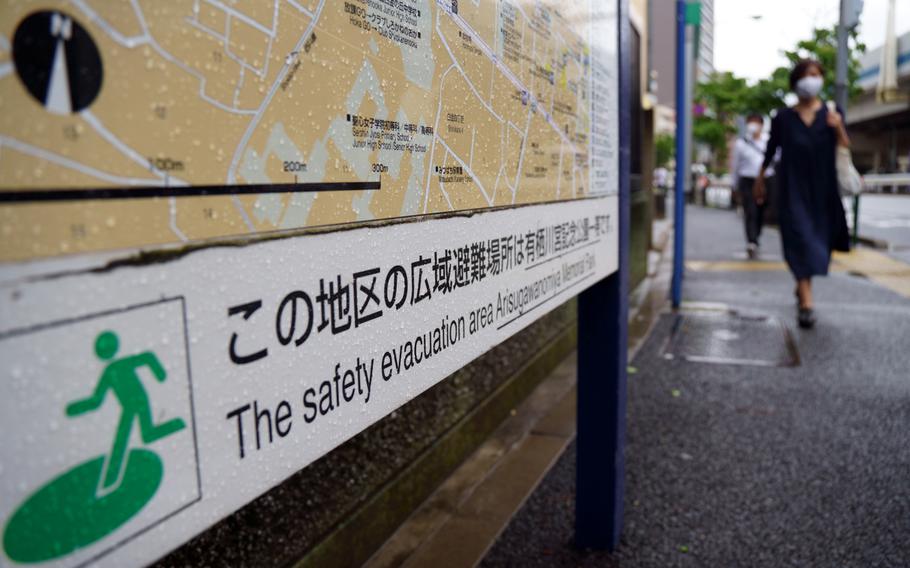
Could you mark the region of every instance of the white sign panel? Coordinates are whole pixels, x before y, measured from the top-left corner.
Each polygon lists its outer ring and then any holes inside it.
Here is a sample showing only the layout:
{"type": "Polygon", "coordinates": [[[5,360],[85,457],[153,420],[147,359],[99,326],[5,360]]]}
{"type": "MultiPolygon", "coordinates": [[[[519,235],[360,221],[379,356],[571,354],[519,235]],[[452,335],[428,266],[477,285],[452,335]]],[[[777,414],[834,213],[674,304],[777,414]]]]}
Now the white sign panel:
{"type": "Polygon", "coordinates": [[[0,4],[0,36],[9,39],[0,83],[0,358],[0,430],[0,566],[116,566],[149,564],[243,506],[617,268],[618,152],[617,12],[615,2],[400,0],[222,3],[131,2],[121,9],[116,3],[49,1],[0,4]]]}
{"type": "Polygon", "coordinates": [[[617,268],[616,195],[267,241],[249,245],[203,248],[182,255],[6,284],[0,297],[0,380],[4,386],[0,417],[4,440],[0,462],[0,510],[4,564],[34,563],[117,566],[150,562],[212,525],[617,268]]]}

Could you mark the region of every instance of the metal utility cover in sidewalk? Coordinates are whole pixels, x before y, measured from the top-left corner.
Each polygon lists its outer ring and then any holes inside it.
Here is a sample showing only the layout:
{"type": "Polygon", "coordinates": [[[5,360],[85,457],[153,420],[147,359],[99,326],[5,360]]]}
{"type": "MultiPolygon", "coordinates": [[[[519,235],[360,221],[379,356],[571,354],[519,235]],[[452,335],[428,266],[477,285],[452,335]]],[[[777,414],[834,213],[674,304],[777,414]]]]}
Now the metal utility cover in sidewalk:
{"type": "Polygon", "coordinates": [[[775,317],[757,314],[744,314],[732,311],[675,314],[673,328],[662,354],[665,359],[681,359],[693,362],[783,367],[800,365],[798,351],[788,329],[775,317]]]}

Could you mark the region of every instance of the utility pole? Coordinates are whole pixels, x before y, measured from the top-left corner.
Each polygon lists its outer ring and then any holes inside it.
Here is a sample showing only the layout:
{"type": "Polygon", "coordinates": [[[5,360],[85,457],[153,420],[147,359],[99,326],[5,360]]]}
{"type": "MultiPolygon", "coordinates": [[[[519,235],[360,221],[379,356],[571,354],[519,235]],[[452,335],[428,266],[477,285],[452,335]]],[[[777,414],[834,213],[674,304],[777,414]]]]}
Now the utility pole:
{"type": "Polygon", "coordinates": [[[842,111],[846,113],[847,98],[848,44],[848,34],[846,25],[847,9],[847,4],[853,0],[840,0],[840,7],[839,24],[837,27],[837,46],[836,67],[835,90],[835,101],[842,111]]]}
{"type": "MultiPolygon", "coordinates": [[[[848,41],[849,31],[858,25],[863,6],[864,0],[840,0],[839,23],[837,27],[837,44],[835,90],[835,101],[843,114],[844,123],[846,126],[846,116],[848,108],[848,70],[849,52],[848,41]]],[[[860,195],[854,195],[853,200],[853,217],[852,240],[854,247],[858,241],[858,234],[860,195]]]]}
{"type": "Polygon", "coordinates": [[[835,91],[835,101],[842,111],[846,114],[848,101],[848,69],[849,53],[848,42],[849,32],[858,25],[864,2],[863,0],[840,0],[840,8],[839,23],[837,27],[837,45],[835,91]]]}

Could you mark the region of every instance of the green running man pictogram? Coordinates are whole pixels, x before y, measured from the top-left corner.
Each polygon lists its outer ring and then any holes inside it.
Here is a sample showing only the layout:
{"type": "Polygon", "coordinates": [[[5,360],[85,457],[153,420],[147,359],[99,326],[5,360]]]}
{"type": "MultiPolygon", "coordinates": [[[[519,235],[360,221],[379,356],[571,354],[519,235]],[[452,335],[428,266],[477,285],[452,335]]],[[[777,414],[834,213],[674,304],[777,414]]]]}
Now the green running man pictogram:
{"type": "Polygon", "coordinates": [[[3,534],[3,548],[9,558],[19,563],[36,563],[62,557],[96,542],[121,527],[142,510],[157,493],[164,475],[164,464],[157,453],[146,448],[128,448],[134,424],[138,422],[140,438],[145,446],[186,428],[185,421],[177,417],[155,425],[148,393],[136,371],[146,366],[160,383],[166,382],[167,372],[155,353],[149,351],[118,358],[119,338],[113,331],[103,331],[95,338],[94,352],[105,365],[92,394],[86,398],[70,402],[64,410],[68,418],[98,411],[110,391],[121,407],[121,413],[110,452],[89,459],[61,473],[36,490],[23,501],[7,521],[3,534]]]}
{"type": "MultiPolygon", "coordinates": [[[[134,422],[138,418],[142,443],[149,444],[185,428],[183,420],[178,418],[156,425],[152,422],[150,402],[136,370],[146,365],[160,383],[166,381],[166,372],[157,357],[151,351],[111,361],[104,369],[94,392],[90,397],[70,403],[66,409],[66,415],[72,417],[96,410],[101,406],[108,390],[112,391],[122,407],[122,413],[100,487],[103,492],[115,485],[120,476],[123,462],[134,422]]],[[[111,360],[119,349],[118,335],[106,330],[98,336],[95,343],[95,353],[102,360],[111,360]]]]}

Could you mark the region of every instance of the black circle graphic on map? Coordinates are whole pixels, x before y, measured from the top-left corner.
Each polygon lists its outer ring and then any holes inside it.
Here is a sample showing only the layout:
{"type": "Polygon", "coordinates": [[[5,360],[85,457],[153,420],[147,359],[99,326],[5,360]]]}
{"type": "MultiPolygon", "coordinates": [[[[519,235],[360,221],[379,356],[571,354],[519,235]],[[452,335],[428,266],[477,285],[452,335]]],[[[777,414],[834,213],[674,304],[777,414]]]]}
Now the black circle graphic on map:
{"type": "Polygon", "coordinates": [[[27,16],[17,26],[13,40],[13,60],[18,77],[32,96],[49,110],[59,114],[81,111],[90,105],[100,92],[103,76],[102,62],[99,50],[89,34],[77,21],[67,14],[59,11],[38,11],[27,16]]]}

